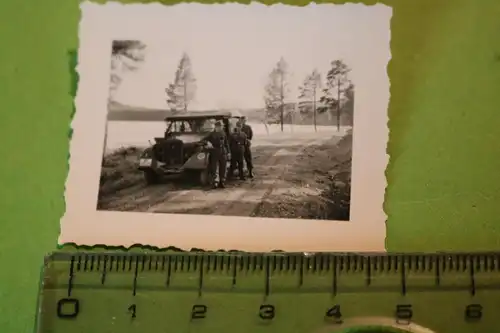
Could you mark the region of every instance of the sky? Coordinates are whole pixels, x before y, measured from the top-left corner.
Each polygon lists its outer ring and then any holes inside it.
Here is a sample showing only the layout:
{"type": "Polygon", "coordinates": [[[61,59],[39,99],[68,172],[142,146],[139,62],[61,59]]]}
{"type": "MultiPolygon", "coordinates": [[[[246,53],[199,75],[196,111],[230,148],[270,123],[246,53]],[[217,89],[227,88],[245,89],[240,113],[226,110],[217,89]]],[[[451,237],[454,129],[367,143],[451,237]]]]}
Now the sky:
{"type": "Polygon", "coordinates": [[[190,56],[194,74],[197,80],[197,92],[195,100],[189,105],[191,110],[202,110],[222,108],[260,108],[264,106],[263,93],[269,73],[282,56],[287,61],[291,75],[289,81],[290,91],[289,102],[297,101],[297,88],[308,74],[316,69],[324,76],[330,67],[331,60],[342,59],[352,69],[350,77],[354,84],[362,80],[370,80],[374,90],[378,89],[376,82],[390,58],[390,28],[391,10],[384,5],[368,6],[354,4],[342,5],[310,5],[306,7],[296,7],[281,5],[268,6],[254,3],[250,5],[230,4],[216,5],[186,4],[150,7],[146,5],[133,7],[121,6],[116,8],[113,23],[117,32],[113,37],[117,39],[139,39],[147,45],[144,61],[136,71],[123,74],[123,80],[114,96],[115,101],[129,105],[158,108],[167,108],[165,89],[173,80],[178,63],[184,51],[190,56]]]}

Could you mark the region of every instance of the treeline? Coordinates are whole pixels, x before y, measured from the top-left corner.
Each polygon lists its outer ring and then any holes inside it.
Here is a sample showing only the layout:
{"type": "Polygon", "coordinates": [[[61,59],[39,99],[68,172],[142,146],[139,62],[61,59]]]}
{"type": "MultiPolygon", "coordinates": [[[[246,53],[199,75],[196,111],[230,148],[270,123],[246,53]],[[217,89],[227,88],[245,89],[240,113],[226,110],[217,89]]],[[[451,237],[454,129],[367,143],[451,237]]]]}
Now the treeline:
{"type": "Polygon", "coordinates": [[[299,124],[312,123],[316,129],[316,124],[330,124],[335,123],[339,130],[341,125],[352,125],[354,94],[354,85],[348,76],[351,70],[345,62],[338,59],[331,62],[331,67],[324,76],[315,69],[304,78],[302,85],[298,87],[299,95],[295,97],[300,102],[286,102],[295,99],[291,94],[291,89],[289,80],[291,71],[285,59],[281,58],[269,74],[267,84],[264,90],[264,97],[267,122],[271,123],[280,124],[283,132],[283,125],[289,123],[299,124]]]}
{"type": "MultiPolygon", "coordinates": [[[[264,109],[261,116],[256,115],[262,112],[252,112],[251,118],[258,117],[264,122],[270,124],[280,124],[282,131],[285,124],[330,125],[337,125],[338,130],[343,125],[352,125],[353,119],[354,95],[354,85],[349,76],[351,70],[345,62],[339,59],[332,61],[330,69],[325,73],[314,70],[304,78],[302,84],[298,88],[299,96],[291,96],[290,68],[285,59],[281,57],[268,76],[268,81],[264,89],[264,109]]],[[[197,83],[189,55],[185,52],[181,57],[172,82],[165,88],[166,98],[166,103],[171,111],[176,112],[187,111],[191,102],[195,99],[197,91],[197,83]]],[[[122,73],[135,70],[144,59],[144,50],[147,46],[138,40],[120,40],[112,42],[112,50],[110,100],[121,82],[122,73]]]]}

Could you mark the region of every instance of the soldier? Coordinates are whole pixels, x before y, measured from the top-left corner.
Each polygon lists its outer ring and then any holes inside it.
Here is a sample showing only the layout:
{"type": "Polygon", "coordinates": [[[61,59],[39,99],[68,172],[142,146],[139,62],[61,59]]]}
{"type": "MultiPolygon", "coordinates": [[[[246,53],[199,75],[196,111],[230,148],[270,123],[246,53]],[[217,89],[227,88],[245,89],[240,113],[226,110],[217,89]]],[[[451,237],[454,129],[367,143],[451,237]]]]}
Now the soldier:
{"type": "Polygon", "coordinates": [[[239,124],[237,124],[236,127],[231,135],[230,145],[231,153],[231,161],[228,174],[228,178],[234,178],[234,171],[237,166],[238,170],[240,180],[245,180],[244,169],[243,171],[244,153],[247,146],[247,138],[246,134],[242,132],[239,124]]]}
{"type": "Polygon", "coordinates": [[[253,137],[253,133],[252,129],[250,125],[246,124],[246,118],[247,117],[243,116],[240,123],[241,125],[241,131],[246,134],[247,138],[247,144],[246,148],[244,152],[244,158],[248,171],[248,175],[251,179],[252,178],[254,177],[253,172],[252,153],[251,148],[251,141],[253,137]]]}
{"type": "Polygon", "coordinates": [[[206,140],[212,144],[213,148],[210,154],[209,163],[209,167],[211,171],[213,183],[213,188],[223,188],[225,187],[224,183],[226,174],[227,153],[229,152],[229,147],[228,140],[226,135],[222,129],[222,123],[218,121],[215,124],[214,129],[207,138],[206,140]]]}

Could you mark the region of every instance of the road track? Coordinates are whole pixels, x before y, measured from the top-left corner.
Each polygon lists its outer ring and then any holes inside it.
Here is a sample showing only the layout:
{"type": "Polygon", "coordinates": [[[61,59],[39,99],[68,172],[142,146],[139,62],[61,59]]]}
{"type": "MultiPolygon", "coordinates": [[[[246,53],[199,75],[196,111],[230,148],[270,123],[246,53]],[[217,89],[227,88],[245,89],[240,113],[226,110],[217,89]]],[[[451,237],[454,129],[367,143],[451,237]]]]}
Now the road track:
{"type": "Polygon", "coordinates": [[[157,213],[169,213],[202,214],[232,216],[250,216],[263,200],[279,186],[280,180],[287,171],[287,167],[294,163],[297,157],[306,147],[319,144],[332,138],[332,134],[324,133],[314,135],[267,138],[260,140],[255,140],[253,147],[254,154],[255,178],[244,181],[236,180],[228,183],[225,189],[210,190],[190,187],[180,182],[174,182],[152,186],[147,186],[141,183],[117,192],[104,199],[106,210],[117,211],[127,211],[157,213]]]}

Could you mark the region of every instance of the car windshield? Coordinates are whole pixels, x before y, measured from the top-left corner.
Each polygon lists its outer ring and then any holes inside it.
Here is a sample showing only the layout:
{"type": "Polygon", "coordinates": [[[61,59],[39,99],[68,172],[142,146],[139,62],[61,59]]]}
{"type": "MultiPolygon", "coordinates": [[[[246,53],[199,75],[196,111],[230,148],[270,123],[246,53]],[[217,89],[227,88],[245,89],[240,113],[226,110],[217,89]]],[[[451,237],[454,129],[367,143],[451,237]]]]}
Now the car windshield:
{"type": "Polygon", "coordinates": [[[213,130],[215,121],[214,119],[193,119],[191,120],[173,120],[168,122],[167,125],[168,132],[175,133],[193,133],[208,132],[213,130]]]}

